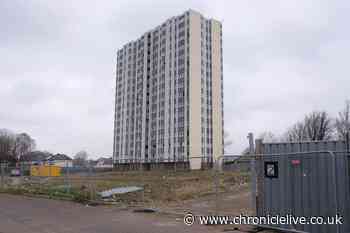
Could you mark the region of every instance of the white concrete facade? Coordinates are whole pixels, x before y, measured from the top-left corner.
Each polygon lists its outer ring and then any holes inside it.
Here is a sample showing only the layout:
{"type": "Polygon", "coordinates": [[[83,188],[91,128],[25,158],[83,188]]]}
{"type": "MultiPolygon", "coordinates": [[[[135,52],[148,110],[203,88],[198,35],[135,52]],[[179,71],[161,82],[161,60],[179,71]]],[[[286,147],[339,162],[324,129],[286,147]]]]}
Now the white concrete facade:
{"type": "Polygon", "coordinates": [[[172,17],[159,26],[147,32],[138,39],[127,44],[117,52],[115,110],[113,158],[114,163],[128,163],[142,161],[164,162],[183,161],[190,161],[193,169],[200,168],[201,160],[193,157],[218,158],[223,152],[223,105],[222,64],[222,32],[221,23],[212,19],[207,19],[197,12],[190,10],[179,16],[172,17]]]}

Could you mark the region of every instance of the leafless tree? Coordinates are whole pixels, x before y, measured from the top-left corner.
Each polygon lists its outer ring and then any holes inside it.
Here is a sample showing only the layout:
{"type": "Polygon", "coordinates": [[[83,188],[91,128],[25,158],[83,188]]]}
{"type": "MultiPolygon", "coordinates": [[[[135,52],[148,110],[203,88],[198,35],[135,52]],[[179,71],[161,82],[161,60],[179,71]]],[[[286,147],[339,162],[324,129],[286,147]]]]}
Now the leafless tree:
{"type": "Polygon", "coordinates": [[[329,140],[333,138],[333,130],[332,121],[328,114],[324,111],[320,112],[315,111],[305,116],[304,121],[298,122],[294,125],[286,132],[285,137],[286,141],[310,141],[325,140],[329,140]]]}
{"type": "Polygon", "coordinates": [[[34,150],[36,146],[35,140],[30,137],[27,133],[19,133],[21,134],[17,134],[16,136],[12,150],[12,153],[14,157],[18,160],[25,154],[34,150]]]}
{"type": "Polygon", "coordinates": [[[19,160],[21,156],[35,149],[35,140],[30,137],[27,133],[15,134],[9,130],[5,129],[1,129],[0,132],[0,154],[1,160],[19,160]]]}
{"type": "Polygon", "coordinates": [[[88,153],[86,151],[82,150],[83,151],[79,151],[74,157],[73,162],[74,166],[81,166],[83,167],[87,165],[88,155],[88,153]]]}
{"type": "Polygon", "coordinates": [[[266,132],[261,133],[258,138],[263,140],[264,143],[269,143],[278,142],[279,140],[279,138],[271,132],[270,131],[266,131],[266,132]]]}
{"type": "Polygon", "coordinates": [[[10,131],[6,129],[0,129],[0,161],[8,161],[12,157],[11,150],[12,152],[12,147],[14,143],[15,138],[13,133],[10,131]]]}
{"type": "Polygon", "coordinates": [[[336,137],[340,140],[347,140],[348,134],[349,136],[350,126],[350,100],[347,100],[345,104],[345,108],[340,112],[339,111],[338,116],[335,121],[335,125],[336,137]]]}
{"type": "Polygon", "coordinates": [[[285,138],[284,136],[285,141],[304,141],[308,140],[306,135],[306,128],[304,122],[297,122],[297,123],[290,128],[289,128],[285,134],[285,138]]]}

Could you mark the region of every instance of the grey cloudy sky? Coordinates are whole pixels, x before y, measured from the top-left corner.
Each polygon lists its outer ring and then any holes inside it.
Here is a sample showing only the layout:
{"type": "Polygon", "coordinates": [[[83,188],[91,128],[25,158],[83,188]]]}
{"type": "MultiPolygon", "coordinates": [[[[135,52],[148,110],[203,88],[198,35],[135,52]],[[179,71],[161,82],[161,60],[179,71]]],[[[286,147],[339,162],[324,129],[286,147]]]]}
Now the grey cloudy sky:
{"type": "Polygon", "coordinates": [[[38,149],[48,150],[54,153],[61,152],[73,155],[78,151],[84,149],[94,156],[111,155],[113,135],[115,51],[128,41],[135,39],[148,30],[160,24],[171,16],[178,15],[191,8],[200,12],[206,16],[215,18],[223,22],[225,127],[229,133],[234,143],[230,152],[240,152],[247,144],[246,136],[249,130],[257,134],[268,130],[279,134],[310,110],[326,110],[335,115],[343,106],[345,99],[350,98],[350,78],[349,74],[350,48],[350,32],[349,28],[350,16],[350,1],[323,0],[275,1],[270,0],[200,1],[179,0],[175,1],[154,0],[150,1],[105,1],[69,0],[59,1],[1,0],[0,8],[0,128],[7,128],[17,132],[27,131],[37,141],[38,149]]]}

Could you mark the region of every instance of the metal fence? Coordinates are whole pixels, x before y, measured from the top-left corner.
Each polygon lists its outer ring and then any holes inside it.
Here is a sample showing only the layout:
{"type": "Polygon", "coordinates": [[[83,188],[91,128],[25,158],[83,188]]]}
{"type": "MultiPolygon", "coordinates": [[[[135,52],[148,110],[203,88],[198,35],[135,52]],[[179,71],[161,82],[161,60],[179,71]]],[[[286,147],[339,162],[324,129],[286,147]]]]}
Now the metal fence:
{"type": "Polygon", "coordinates": [[[26,172],[21,172],[19,176],[10,173],[12,169],[19,169],[4,163],[1,170],[1,190],[8,192],[24,193],[30,195],[39,195],[62,199],[74,200],[91,203],[105,203],[123,205],[139,206],[160,209],[171,212],[184,213],[189,211],[198,214],[232,214],[232,208],[237,208],[237,213],[243,209],[247,214],[251,212],[250,191],[248,183],[251,179],[246,160],[236,155],[230,155],[221,158],[214,163],[211,159],[201,156],[197,156],[190,158],[200,161],[203,169],[191,171],[189,165],[185,166],[178,163],[167,165],[152,169],[147,169],[148,165],[139,162],[132,164],[130,170],[106,168],[83,167],[61,168],[61,176],[57,177],[44,176],[40,177],[30,176],[29,167],[26,172]],[[140,187],[139,191],[130,193],[113,195],[103,198],[100,193],[117,188],[127,188],[140,187]],[[239,198],[243,191],[247,200],[242,207],[230,198],[239,198]]]}
{"type": "MultiPolygon", "coordinates": [[[[241,214],[262,216],[291,214],[295,216],[332,216],[339,213],[347,220],[345,225],[280,225],[280,227],[291,230],[295,229],[310,232],[344,233],[349,232],[350,203],[349,196],[349,154],[344,152],[346,145],[341,142],[286,143],[266,144],[257,141],[256,146],[248,155],[225,155],[218,158],[214,161],[202,156],[191,157],[200,161],[203,169],[192,171],[186,160],[181,163],[168,163],[158,161],[161,165],[153,165],[145,161],[128,161],[130,167],[105,168],[84,167],[62,168],[60,177],[34,177],[30,175],[28,166],[15,166],[7,164],[1,164],[1,171],[0,190],[7,192],[25,193],[31,195],[40,195],[91,203],[106,203],[127,206],[139,206],[159,209],[166,211],[181,213],[190,212],[196,215],[237,215],[241,214]],[[103,196],[102,191],[110,191],[112,195],[103,196]],[[12,170],[20,171],[19,175],[12,170]],[[114,188],[123,188],[118,190],[114,188]]],[[[119,164],[127,164],[127,161],[119,161],[119,164]]]]}
{"type": "Polygon", "coordinates": [[[279,225],[282,229],[297,230],[314,233],[346,233],[350,232],[350,189],[349,166],[350,159],[349,154],[346,150],[347,146],[345,142],[335,141],[330,142],[314,142],[292,143],[271,143],[265,144],[257,143],[257,152],[262,154],[257,157],[258,162],[257,167],[258,171],[257,184],[258,189],[257,194],[257,210],[258,216],[278,215],[283,216],[291,215],[297,217],[303,216],[309,218],[314,216],[333,217],[337,215],[343,217],[344,224],[340,225],[323,224],[289,225],[279,225]]]}

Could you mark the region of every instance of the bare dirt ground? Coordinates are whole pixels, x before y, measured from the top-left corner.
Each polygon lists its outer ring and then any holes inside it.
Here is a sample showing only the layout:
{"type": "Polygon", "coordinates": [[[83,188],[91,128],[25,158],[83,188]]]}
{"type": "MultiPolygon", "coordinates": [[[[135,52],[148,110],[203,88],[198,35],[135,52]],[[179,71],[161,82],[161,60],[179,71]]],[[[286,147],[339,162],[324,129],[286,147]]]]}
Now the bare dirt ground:
{"type": "MultiPolygon", "coordinates": [[[[165,212],[174,213],[187,213],[189,212],[197,216],[200,215],[206,215],[235,216],[239,216],[240,214],[248,216],[254,214],[251,208],[251,198],[250,187],[248,183],[232,187],[231,191],[227,192],[222,192],[217,196],[212,194],[199,198],[188,200],[181,203],[170,203],[166,206],[161,207],[165,212]]],[[[210,225],[211,229],[214,229],[223,232],[239,233],[256,232],[256,231],[252,226],[238,225],[228,225],[220,226],[218,225],[214,227],[210,225]]],[[[261,233],[269,233],[269,231],[258,231],[261,233]]]]}
{"type": "Polygon", "coordinates": [[[101,206],[97,207],[87,207],[81,204],[63,201],[33,198],[3,194],[0,194],[0,232],[5,233],[94,233],[161,233],[165,232],[170,233],[189,232],[221,232],[211,227],[196,225],[190,227],[185,226],[182,220],[172,216],[168,216],[134,213],[130,211],[118,208],[101,206]]]}
{"type": "Polygon", "coordinates": [[[169,203],[165,206],[162,206],[163,209],[176,212],[191,212],[200,215],[211,215],[215,214],[224,215],[232,215],[236,216],[240,214],[248,215],[252,213],[250,206],[251,206],[251,198],[249,190],[249,184],[242,184],[244,185],[239,185],[232,188],[232,191],[226,192],[220,192],[217,196],[213,194],[208,195],[198,198],[175,203],[169,203]]]}
{"type": "MultiPolygon", "coordinates": [[[[33,233],[63,233],[96,232],[107,233],[114,232],[129,233],[165,232],[169,233],[176,232],[254,232],[250,226],[206,226],[195,224],[189,227],[183,223],[183,217],[188,211],[196,215],[223,215],[236,216],[240,214],[251,215],[251,199],[247,175],[233,172],[219,174],[217,181],[211,171],[196,171],[198,172],[170,173],[149,172],[145,173],[133,172],[123,173],[117,172],[96,174],[90,178],[77,175],[71,176],[69,181],[78,191],[85,187],[93,187],[98,191],[113,187],[134,185],[145,187],[143,197],[136,195],[125,196],[113,206],[88,207],[78,203],[0,194],[0,233],[24,232],[33,233]],[[158,212],[150,214],[132,212],[132,206],[157,208],[158,212]]],[[[47,183],[50,196],[56,198],[58,186],[64,184],[63,178],[58,178],[47,183]]],[[[29,188],[37,191],[36,186],[30,185],[29,188]]],[[[29,194],[22,191],[13,193],[24,194],[29,194]]],[[[39,191],[46,187],[41,185],[39,191]]]]}
{"type": "MultiPolygon", "coordinates": [[[[125,209],[115,206],[101,206],[93,207],[67,201],[61,201],[20,196],[14,195],[0,194],[0,233],[17,233],[21,232],[32,233],[112,233],[160,233],[165,232],[170,233],[189,232],[211,232],[215,233],[224,232],[234,232],[238,233],[247,232],[254,232],[250,226],[205,226],[197,224],[190,226],[186,226],[183,222],[182,216],[178,214],[172,214],[172,212],[183,213],[189,210],[197,215],[214,214],[215,207],[211,197],[204,198],[189,201],[181,206],[169,206],[161,212],[155,214],[135,213],[129,208],[125,209]]],[[[226,214],[235,215],[247,210],[246,204],[250,199],[245,186],[234,194],[221,194],[222,201],[219,203],[226,208],[220,208],[220,211],[227,210],[226,214]]]]}

